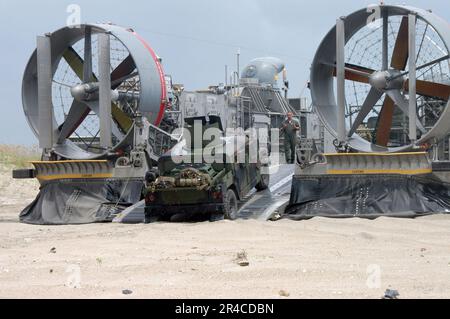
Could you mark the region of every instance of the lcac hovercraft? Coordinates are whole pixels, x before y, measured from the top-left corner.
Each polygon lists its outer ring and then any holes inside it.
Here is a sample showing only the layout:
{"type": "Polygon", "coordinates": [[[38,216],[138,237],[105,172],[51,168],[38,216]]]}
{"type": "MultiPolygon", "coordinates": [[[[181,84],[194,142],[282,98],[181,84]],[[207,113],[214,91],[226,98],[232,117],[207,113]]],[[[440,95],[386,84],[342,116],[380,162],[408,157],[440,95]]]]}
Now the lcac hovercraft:
{"type": "Polygon", "coordinates": [[[335,151],[316,155],[309,159],[300,152],[289,205],[286,211],[287,217],[295,219],[307,219],[315,216],[376,218],[381,216],[412,217],[434,213],[450,213],[450,163],[448,141],[450,126],[450,56],[450,31],[448,22],[429,11],[406,6],[381,5],[362,9],[345,17],[337,19],[337,23],[320,44],[312,64],[310,84],[313,106],[327,129],[334,138],[335,151]]]}
{"type": "Polygon", "coordinates": [[[42,160],[33,162],[34,169],[14,171],[14,178],[37,178],[41,184],[41,190],[36,200],[21,213],[21,221],[40,224],[72,224],[111,220],[115,214],[127,206],[140,200],[143,181],[145,174],[160,156],[178,142],[177,137],[171,136],[171,129],[161,125],[169,117],[166,108],[169,102],[167,79],[163,71],[160,59],[146,41],[134,30],[110,24],[86,24],[64,28],[37,38],[37,48],[29,61],[24,74],[22,94],[25,115],[43,150],[42,160]]]}

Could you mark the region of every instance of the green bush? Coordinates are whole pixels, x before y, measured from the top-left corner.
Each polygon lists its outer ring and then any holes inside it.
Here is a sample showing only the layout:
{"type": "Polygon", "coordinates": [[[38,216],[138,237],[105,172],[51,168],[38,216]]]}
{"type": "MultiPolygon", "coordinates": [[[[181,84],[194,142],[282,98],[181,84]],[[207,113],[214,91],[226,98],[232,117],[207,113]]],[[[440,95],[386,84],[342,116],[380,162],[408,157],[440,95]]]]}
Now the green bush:
{"type": "Polygon", "coordinates": [[[28,162],[39,160],[41,156],[40,151],[36,146],[31,147],[12,145],[0,145],[0,164],[11,166],[15,168],[28,168],[32,165],[28,162]]]}

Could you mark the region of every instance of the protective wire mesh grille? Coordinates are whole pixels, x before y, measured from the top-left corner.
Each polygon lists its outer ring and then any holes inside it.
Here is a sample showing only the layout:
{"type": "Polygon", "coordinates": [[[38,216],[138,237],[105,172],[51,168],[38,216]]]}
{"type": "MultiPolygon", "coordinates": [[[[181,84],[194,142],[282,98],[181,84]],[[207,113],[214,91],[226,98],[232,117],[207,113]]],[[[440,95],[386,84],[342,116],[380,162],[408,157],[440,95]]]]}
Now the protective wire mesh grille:
{"type": "MultiPolygon", "coordinates": [[[[383,20],[379,19],[358,31],[347,43],[345,48],[346,54],[346,63],[363,67],[373,70],[382,70],[383,20]]],[[[448,55],[447,49],[441,38],[432,26],[419,18],[416,27],[416,63],[418,67],[448,55]]],[[[369,84],[346,80],[346,122],[348,130],[352,126],[371,88],[369,84]]],[[[417,111],[418,117],[427,130],[435,125],[447,103],[435,98],[425,97],[418,94],[417,99],[418,104],[417,111]]],[[[417,79],[438,83],[450,83],[450,59],[417,71],[417,79]]],[[[394,122],[392,129],[393,137],[390,143],[393,146],[401,146],[409,144],[408,131],[408,118],[396,107],[394,122]]],[[[384,94],[369,114],[358,131],[359,135],[370,142],[373,142],[377,119],[385,98],[384,94]]],[[[390,65],[403,16],[391,16],[388,20],[388,60],[390,65]]],[[[403,92],[408,99],[408,92],[403,92]]],[[[409,70],[407,65],[405,70],[409,70]]]]}
{"type": "MultiPolygon", "coordinates": [[[[67,117],[71,108],[74,99],[71,94],[71,88],[84,82],[80,79],[64,57],[59,62],[58,66],[54,75],[52,87],[53,94],[52,98],[55,116],[58,125],[62,125],[67,117]]],[[[92,111],[88,115],[74,132],[70,139],[75,142],[82,148],[87,151],[96,153],[101,151],[98,147],[100,129],[99,116],[92,111]]],[[[127,48],[114,36],[110,36],[110,69],[112,73],[130,54],[127,48]]],[[[140,85],[139,74],[123,82],[116,90],[124,93],[129,92],[133,92],[138,95],[140,91],[140,85]]],[[[98,46],[98,34],[92,34],[91,42],[92,50],[92,72],[98,80],[99,73],[98,56],[99,49],[98,46]]],[[[132,115],[138,107],[138,99],[131,101],[128,100],[114,103],[127,114],[132,115]]],[[[83,59],[85,50],[84,38],[71,45],[73,49],[81,59],[83,59]]],[[[121,141],[115,136],[113,136],[113,143],[116,144],[121,141]]]]}

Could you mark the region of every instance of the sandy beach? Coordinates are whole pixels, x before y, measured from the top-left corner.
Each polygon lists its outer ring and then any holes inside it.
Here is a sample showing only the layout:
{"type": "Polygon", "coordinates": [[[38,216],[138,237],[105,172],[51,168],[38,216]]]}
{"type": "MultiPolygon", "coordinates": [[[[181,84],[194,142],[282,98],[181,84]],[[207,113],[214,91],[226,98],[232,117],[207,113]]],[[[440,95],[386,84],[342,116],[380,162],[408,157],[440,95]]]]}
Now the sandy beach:
{"type": "Polygon", "coordinates": [[[0,298],[373,298],[378,299],[383,296],[386,289],[397,289],[401,298],[450,298],[450,216],[439,215],[412,220],[382,218],[374,221],[358,219],[337,220],[318,218],[303,222],[284,221],[272,222],[247,221],[183,224],[160,223],[147,225],[100,224],[56,227],[24,225],[18,222],[18,214],[37,194],[39,185],[34,181],[12,181],[10,168],[3,166],[0,170],[0,298]],[[237,264],[236,256],[244,251],[250,265],[243,267],[237,264]]]}

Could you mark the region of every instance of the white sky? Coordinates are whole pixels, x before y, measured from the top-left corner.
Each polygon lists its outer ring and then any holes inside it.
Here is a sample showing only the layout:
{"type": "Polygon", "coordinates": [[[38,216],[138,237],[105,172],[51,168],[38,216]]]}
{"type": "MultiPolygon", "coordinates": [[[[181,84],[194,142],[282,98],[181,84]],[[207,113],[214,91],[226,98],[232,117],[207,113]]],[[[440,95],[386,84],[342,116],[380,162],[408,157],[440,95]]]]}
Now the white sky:
{"type": "MultiPolygon", "coordinates": [[[[187,89],[199,89],[224,81],[224,64],[235,67],[235,54],[240,47],[242,67],[253,58],[264,56],[277,56],[286,62],[291,86],[290,96],[299,96],[303,90],[306,97],[310,93],[303,88],[309,77],[309,67],[319,43],[335,23],[337,17],[347,15],[368,5],[375,1],[353,0],[340,1],[326,0],[303,1],[299,0],[154,0],[147,1],[125,0],[37,0],[0,0],[0,69],[2,75],[0,79],[1,106],[0,127],[0,143],[35,145],[37,140],[28,125],[22,110],[21,87],[24,68],[35,46],[36,36],[59,29],[65,25],[68,15],[66,9],[69,4],[81,5],[82,22],[109,22],[132,27],[143,36],[163,59],[165,72],[172,75],[175,83],[184,83],[187,89]]],[[[395,2],[432,10],[450,22],[450,6],[443,0],[411,0],[406,2],[395,2]]]]}

